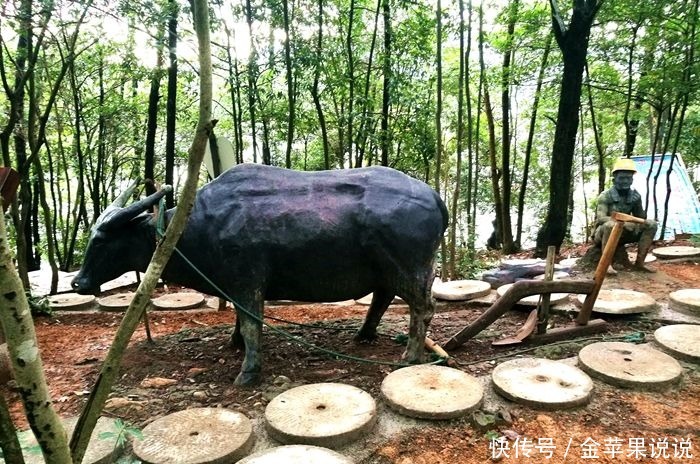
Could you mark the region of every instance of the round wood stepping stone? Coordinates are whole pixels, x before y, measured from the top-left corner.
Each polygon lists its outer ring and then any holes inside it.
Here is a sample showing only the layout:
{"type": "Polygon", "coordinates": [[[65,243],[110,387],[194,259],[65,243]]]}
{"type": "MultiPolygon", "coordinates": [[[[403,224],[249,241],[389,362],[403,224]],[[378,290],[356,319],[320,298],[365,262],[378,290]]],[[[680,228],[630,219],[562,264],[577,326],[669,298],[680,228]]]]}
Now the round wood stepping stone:
{"type": "Polygon", "coordinates": [[[357,439],[373,427],[377,419],[376,403],[369,394],[358,388],[348,385],[336,383],[318,383],[296,387],[286,391],[275,397],[266,407],[265,416],[268,434],[277,441],[286,444],[304,444],[335,448],[345,445],[357,439]]]}
{"type": "Polygon", "coordinates": [[[238,464],[344,464],[353,464],[352,460],[332,450],[320,447],[307,445],[286,445],[259,452],[242,459],[238,464]]]}
{"type": "Polygon", "coordinates": [[[84,310],[92,307],[95,300],[95,295],[82,295],[75,293],[66,293],[64,294],[53,295],[48,298],[50,307],[54,310],[84,310]]]}
{"type": "MultiPolygon", "coordinates": [[[[115,424],[115,419],[104,417],[100,417],[92,434],[82,462],[84,464],[110,464],[114,462],[121,452],[121,446],[117,444],[117,437],[120,431],[115,424]]],[[[44,464],[43,456],[41,452],[32,452],[39,446],[32,430],[26,430],[19,433],[18,437],[23,450],[25,464],[44,464]]],[[[63,424],[69,438],[72,434],[78,419],[77,417],[64,419],[63,424]]],[[[0,456],[0,464],[5,462],[0,456]]]]}
{"type": "Polygon", "coordinates": [[[678,361],[666,354],[652,348],[623,342],[599,342],[584,347],[578,354],[579,364],[583,370],[593,377],[597,378],[613,385],[625,387],[636,387],[648,389],[658,389],[663,388],[678,381],[682,373],[682,369],[678,361]]]}
{"type": "MultiPolygon", "coordinates": [[[[645,293],[631,290],[621,289],[601,289],[593,307],[593,311],[600,313],[611,314],[634,314],[652,311],[657,308],[657,304],[653,297],[645,293]]],[[[587,295],[579,294],[576,298],[581,305],[585,300],[587,295]]]]}
{"type": "Polygon", "coordinates": [[[656,330],[653,335],[656,342],[661,346],[662,350],[668,353],[674,357],[689,362],[700,363],[700,326],[691,324],[679,324],[675,325],[670,325],[662,327],[656,330]]]}
{"type": "Polygon", "coordinates": [[[593,383],[589,376],[577,368],[560,362],[547,359],[533,358],[517,358],[500,364],[492,371],[492,383],[496,392],[514,402],[537,408],[553,410],[570,408],[587,404],[592,394],[593,388],[593,383]]]}
{"type": "Polygon", "coordinates": [[[700,247],[684,246],[669,246],[667,247],[662,247],[656,248],[652,250],[652,254],[659,258],[663,259],[678,258],[682,258],[700,256],[700,247]]]}
{"type": "Polygon", "coordinates": [[[473,411],[479,407],[482,401],[484,392],[480,382],[475,378],[459,370],[448,367],[431,365],[417,365],[399,369],[387,375],[381,385],[381,392],[387,404],[394,410],[401,414],[412,417],[424,419],[450,419],[460,417],[473,411]]]}
{"type": "Polygon", "coordinates": [[[133,440],[133,453],[142,461],[152,464],[200,464],[236,462],[248,454],[254,443],[254,438],[251,421],[241,413],[222,408],[194,408],[176,412],[160,418],[149,424],[142,430],[143,440],[133,440]]]}
{"type": "MultiPolygon", "coordinates": [[[[359,299],[355,300],[356,303],[359,304],[367,306],[371,305],[372,300],[373,296],[373,292],[359,299]]],[[[402,298],[398,297],[394,297],[394,298],[390,304],[405,304],[404,300],[402,298]]]]}
{"type": "MultiPolygon", "coordinates": [[[[518,304],[529,306],[537,306],[540,299],[540,295],[536,294],[525,297],[518,301],[518,304]]],[[[550,296],[550,305],[554,305],[563,302],[568,301],[569,293],[551,293],[550,296]]],[[[513,284],[507,284],[500,287],[496,290],[499,297],[502,297],[513,284]]]]}
{"type": "Polygon", "coordinates": [[[98,302],[100,310],[107,311],[116,311],[114,312],[124,311],[128,308],[136,293],[130,292],[125,293],[119,293],[107,296],[99,299],[98,302]]]}
{"type": "MultiPolygon", "coordinates": [[[[553,274],[553,279],[551,280],[559,280],[566,279],[570,277],[570,274],[564,271],[555,271],[553,274]]],[[[540,274],[530,278],[533,280],[544,280],[545,276],[545,274],[540,274]]]]}
{"type": "Polygon", "coordinates": [[[432,287],[432,295],[438,299],[450,301],[462,301],[481,297],[489,294],[491,290],[491,285],[487,282],[479,280],[456,280],[446,282],[434,283],[432,287]]]}
{"type": "Polygon", "coordinates": [[[678,290],[669,294],[669,308],[682,312],[694,315],[700,314],[700,289],[696,288],[692,289],[684,289],[678,290]]]}
{"type": "Polygon", "coordinates": [[[184,310],[197,308],[203,305],[205,301],[203,294],[191,292],[177,292],[175,293],[166,294],[152,300],[151,302],[154,309],[159,310],[184,310]]]}

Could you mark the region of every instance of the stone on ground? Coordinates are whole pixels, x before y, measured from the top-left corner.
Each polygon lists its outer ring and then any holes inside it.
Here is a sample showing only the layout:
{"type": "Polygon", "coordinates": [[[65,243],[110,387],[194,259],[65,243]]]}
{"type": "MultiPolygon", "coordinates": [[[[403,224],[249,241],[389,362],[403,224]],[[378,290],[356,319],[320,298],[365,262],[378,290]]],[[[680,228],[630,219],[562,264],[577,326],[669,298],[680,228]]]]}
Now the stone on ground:
{"type": "Polygon", "coordinates": [[[332,450],[320,447],[307,445],[286,445],[259,452],[249,456],[238,462],[238,464],[353,464],[352,460],[332,450]]]}
{"type": "Polygon", "coordinates": [[[127,292],[125,293],[118,293],[101,298],[98,301],[99,309],[105,311],[115,311],[113,312],[125,311],[129,306],[135,295],[135,293],[131,292],[127,292]]]}
{"type": "Polygon", "coordinates": [[[274,439],[284,444],[302,444],[320,446],[330,448],[338,448],[354,441],[373,428],[377,418],[376,401],[367,393],[360,389],[349,385],[334,383],[319,383],[299,386],[286,391],[275,397],[266,407],[265,416],[268,434],[274,439]]]}
{"type": "Polygon", "coordinates": [[[387,404],[393,409],[403,415],[424,419],[450,419],[460,417],[472,412],[479,407],[482,401],[484,392],[480,382],[475,378],[457,369],[447,367],[431,365],[417,365],[399,369],[389,374],[381,384],[381,392],[387,404]]]}
{"type": "Polygon", "coordinates": [[[655,340],[662,350],[674,357],[686,361],[696,363],[700,363],[700,325],[686,324],[676,324],[662,327],[656,330],[653,335],[655,340]]]}
{"type": "MultiPolygon", "coordinates": [[[[624,289],[601,289],[593,307],[594,312],[609,314],[633,314],[649,312],[657,309],[657,304],[653,297],[645,293],[624,289]]],[[[577,298],[581,306],[585,300],[587,295],[579,294],[577,298]]]]}
{"type": "MultiPolygon", "coordinates": [[[[123,448],[117,442],[117,437],[120,431],[115,424],[115,419],[104,417],[100,417],[92,434],[82,462],[84,464],[110,464],[116,462],[123,448]]],[[[34,452],[39,446],[34,434],[31,430],[26,430],[19,433],[18,437],[23,450],[25,464],[44,464],[43,454],[40,451],[34,452]]],[[[77,416],[63,420],[63,424],[69,438],[72,433],[78,420],[77,416]]],[[[5,462],[0,456],[0,464],[5,462]]]]}
{"type": "Polygon", "coordinates": [[[67,310],[65,311],[74,310],[83,310],[91,308],[95,300],[95,296],[91,295],[82,295],[75,293],[66,293],[64,294],[59,294],[48,297],[49,305],[54,310],[67,310]]]}
{"type": "MultiPolygon", "coordinates": [[[[359,304],[367,306],[371,304],[373,296],[373,292],[359,299],[355,300],[356,303],[359,304]]],[[[394,297],[394,298],[390,304],[405,304],[404,300],[399,297],[394,297]]]]}
{"type": "Polygon", "coordinates": [[[481,297],[489,294],[491,290],[491,285],[487,282],[479,280],[456,280],[445,282],[436,282],[432,287],[432,293],[435,298],[450,301],[463,301],[481,297]]]}
{"type": "Polygon", "coordinates": [[[621,342],[599,342],[587,346],[580,350],[578,357],[579,364],[583,370],[593,377],[616,386],[646,389],[662,389],[678,381],[682,373],[682,369],[679,363],[672,357],[650,347],[621,342]]]}
{"type": "Polygon", "coordinates": [[[684,289],[678,290],[669,294],[669,306],[670,308],[683,313],[694,315],[700,315],[700,288],[695,288],[691,289],[684,289]]]}
{"type": "Polygon", "coordinates": [[[700,256],[700,247],[684,246],[668,246],[666,247],[660,247],[652,249],[652,254],[661,259],[684,258],[700,256]]]}
{"type": "Polygon", "coordinates": [[[166,294],[152,300],[152,305],[155,310],[184,310],[197,308],[203,305],[205,301],[204,296],[199,293],[191,292],[178,292],[174,293],[166,294]]]}
{"type": "MultiPolygon", "coordinates": [[[[560,303],[568,301],[569,293],[551,293],[550,296],[550,305],[554,305],[560,303]]],[[[537,294],[535,295],[527,296],[518,301],[518,304],[529,306],[537,306],[541,295],[537,294]]],[[[498,296],[501,297],[511,288],[513,284],[507,284],[498,288],[497,291],[498,296]]]]}
{"type": "Polygon", "coordinates": [[[589,376],[577,368],[560,362],[547,359],[533,358],[518,358],[500,364],[492,371],[492,383],[496,392],[514,402],[541,409],[553,410],[570,408],[587,404],[593,391],[593,383],[589,376]]]}
{"type": "Polygon", "coordinates": [[[194,408],[180,411],[164,416],[147,425],[142,432],[143,440],[134,440],[133,447],[134,454],[142,461],[152,464],[203,464],[236,462],[248,454],[253,446],[254,438],[251,421],[244,415],[238,412],[223,408],[194,408]]]}

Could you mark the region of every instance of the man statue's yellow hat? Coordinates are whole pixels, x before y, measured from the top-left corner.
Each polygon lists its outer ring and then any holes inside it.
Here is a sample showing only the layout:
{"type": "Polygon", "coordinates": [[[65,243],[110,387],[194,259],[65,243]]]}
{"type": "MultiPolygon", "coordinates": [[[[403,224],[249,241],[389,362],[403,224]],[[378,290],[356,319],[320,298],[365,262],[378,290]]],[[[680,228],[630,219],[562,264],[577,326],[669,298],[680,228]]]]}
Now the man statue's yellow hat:
{"type": "Polygon", "coordinates": [[[617,171],[626,171],[637,172],[635,164],[633,160],[629,158],[620,158],[614,163],[612,171],[613,175],[617,171]]]}

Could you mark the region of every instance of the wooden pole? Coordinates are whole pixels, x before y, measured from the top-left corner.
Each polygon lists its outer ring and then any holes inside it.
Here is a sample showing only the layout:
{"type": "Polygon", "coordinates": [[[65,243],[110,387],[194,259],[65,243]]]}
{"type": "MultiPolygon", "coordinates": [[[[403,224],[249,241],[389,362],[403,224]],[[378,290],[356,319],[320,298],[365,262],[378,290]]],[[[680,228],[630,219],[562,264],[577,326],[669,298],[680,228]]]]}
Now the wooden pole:
{"type": "MultiPolygon", "coordinates": [[[[541,302],[538,313],[537,333],[541,335],[546,333],[548,321],[551,293],[542,293],[541,302]]],[[[544,281],[553,281],[554,265],[554,258],[556,250],[556,246],[548,246],[546,260],[544,281]]]]}
{"type": "Polygon", "coordinates": [[[583,304],[576,321],[577,325],[586,325],[590,318],[593,306],[598,296],[607,272],[608,267],[610,266],[621,235],[623,230],[624,222],[630,222],[645,223],[644,219],[621,213],[615,212],[611,217],[616,223],[611,232],[595,272],[594,279],[595,285],[592,292],[588,294],[583,304]]]}

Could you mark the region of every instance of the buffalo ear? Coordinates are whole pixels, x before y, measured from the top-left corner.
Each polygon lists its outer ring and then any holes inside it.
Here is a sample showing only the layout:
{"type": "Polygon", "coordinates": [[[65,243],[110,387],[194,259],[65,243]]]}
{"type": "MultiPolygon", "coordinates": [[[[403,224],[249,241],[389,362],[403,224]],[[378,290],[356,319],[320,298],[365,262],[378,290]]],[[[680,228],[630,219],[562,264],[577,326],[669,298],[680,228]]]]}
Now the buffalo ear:
{"type": "MultiPolygon", "coordinates": [[[[166,185],[165,187],[149,196],[134,203],[124,208],[119,208],[109,211],[104,220],[97,225],[98,230],[106,231],[115,229],[125,224],[143,212],[147,210],[157,203],[163,197],[168,193],[172,191],[172,186],[166,185]]],[[[103,216],[108,212],[106,210],[103,216]]]]}

